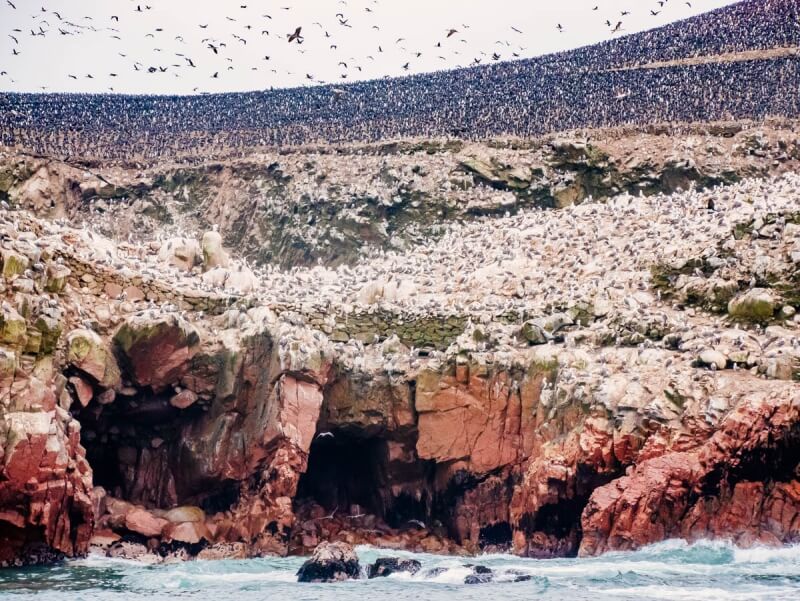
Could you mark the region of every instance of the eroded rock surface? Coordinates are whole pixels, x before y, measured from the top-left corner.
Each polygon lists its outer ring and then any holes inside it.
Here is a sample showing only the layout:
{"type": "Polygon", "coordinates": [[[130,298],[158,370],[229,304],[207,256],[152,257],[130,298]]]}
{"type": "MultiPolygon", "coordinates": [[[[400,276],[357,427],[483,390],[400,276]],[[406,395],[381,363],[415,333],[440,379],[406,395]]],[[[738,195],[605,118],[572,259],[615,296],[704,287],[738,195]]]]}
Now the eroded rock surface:
{"type": "MultiPolygon", "coordinates": [[[[404,250],[359,255],[350,266],[250,267],[208,227],[164,239],[120,241],[16,209],[0,213],[0,563],[47,562],[97,549],[113,556],[155,562],[310,553],[327,541],[448,554],[506,551],[539,558],[635,548],[667,538],[733,537],[739,545],[792,543],[799,539],[800,328],[797,266],[800,262],[800,180],[790,174],[652,197],[609,190],[607,201],[512,212],[450,223],[404,250]]],[[[525,180],[520,170],[483,159],[466,167],[496,189],[504,177],[518,189],[525,180]]],[[[552,140],[547,148],[563,162],[609,161],[586,144],[552,140]]],[[[27,201],[23,187],[14,188],[16,204],[39,208],[41,186],[27,201]]],[[[769,169],[782,170],[794,160],[788,154],[769,169]]],[[[492,576],[475,572],[469,577],[479,584],[492,576]]],[[[386,564],[377,572],[412,567],[386,564]]]]}

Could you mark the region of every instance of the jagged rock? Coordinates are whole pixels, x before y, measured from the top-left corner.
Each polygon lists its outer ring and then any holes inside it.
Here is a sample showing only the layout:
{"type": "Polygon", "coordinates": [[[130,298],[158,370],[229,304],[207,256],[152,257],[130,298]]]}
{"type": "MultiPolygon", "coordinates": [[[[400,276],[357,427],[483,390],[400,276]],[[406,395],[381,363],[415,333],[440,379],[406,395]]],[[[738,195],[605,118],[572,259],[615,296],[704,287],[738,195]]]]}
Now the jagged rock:
{"type": "Polygon", "coordinates": [[[69,364],[95,380],[98,385],[104,388],[114,388],[120,385],[121,377],[119,368],[113,355],[98,334],[90,330],[79,329],[69,333],[67,337],[67,360],[69,364]]]}
{"type": "Polygon", "coordinates": [[[770,289],[754,288],[734,297],[728,304],[728,313],[730,318],[759,323],[764,323],[773,319],[779,307],[779,301],[770,289]]]}
{"type": "MultiPolygon", "coordinates": [[[[93,527],[93,514],[91,496],[91,471],[85,460],[79,438],[79,427],[61,407],[54,406],[54,398],[50,401],[52,409],[33,412],[0,412],[0,526],[3,532],[3,543],[0,547],[0,566],[14,562],[33,563],[48,562],[66,555],[72,556],[86,552],[93,527]],[[36,553],[29,552],[34,548],[44,550],[36,553]]],[[[23,389],[22,394],[30,394],[23,389]]]]}
{"type": "Polygon", "coordinates": [[[157,391],[163,390],[178,380],[186,371],[192,358],[198,350],[200,338],[196,329],[182,318],[175,316],[164,316],[152,318],[142,315],[128,318],[114,336],[114,344],[127,375],[139,386],[150,386],[157,391]]]}
{"type": "Polygon", "coordinates": [[[218,267],[227,268],[230,264],[230,260],[222,245],[222,237],[220,233],[216,231],[209,231],[204,234],[202,240],[202,248],[204,272],[218,267]]]}
{"type": "Polygon", "coordinates": [[[326,583],[360,578],[360,566],[358,557],[352,547],[345,543],[334,543],[322,542],[314,551],[310,559],[303,564],[297,573],[298,582],[317,583],[326,583]]]}
{"type": "Polygon", "coordinates": [[[421,568],[421,563],[417,560],[413,559],[385,558],[378,558],[375,563],[369,565],[367,569],[368,578],[386,577],[396,573],[403,573],[416,574],[421,568]]]}

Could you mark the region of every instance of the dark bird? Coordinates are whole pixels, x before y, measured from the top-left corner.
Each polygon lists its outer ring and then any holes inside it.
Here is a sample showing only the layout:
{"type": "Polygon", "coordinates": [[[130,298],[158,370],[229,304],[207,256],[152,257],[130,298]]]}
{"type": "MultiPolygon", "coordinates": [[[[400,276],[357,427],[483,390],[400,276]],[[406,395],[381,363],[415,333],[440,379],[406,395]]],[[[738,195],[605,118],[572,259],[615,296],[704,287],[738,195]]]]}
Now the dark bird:
{"type": "Polygon", "coordinates": [[[291,34],[287,34],[288,42],[289,43],[290,43],[296,40],[300,43],[302,39],[301,31],[302,27],[297,27],[295,31],[291,34]]]}
{"type": "Polygon", "coordinates": [[[9,0],[7,0],[7,3],[12,9],[16,9],[16,6],[9,0]]]}
{"type": "Polygon", "coordinates": [[[458,30],[452,28],[448,30],[446,37],[449,38],[456,33],[458,33],[458,30]]]}

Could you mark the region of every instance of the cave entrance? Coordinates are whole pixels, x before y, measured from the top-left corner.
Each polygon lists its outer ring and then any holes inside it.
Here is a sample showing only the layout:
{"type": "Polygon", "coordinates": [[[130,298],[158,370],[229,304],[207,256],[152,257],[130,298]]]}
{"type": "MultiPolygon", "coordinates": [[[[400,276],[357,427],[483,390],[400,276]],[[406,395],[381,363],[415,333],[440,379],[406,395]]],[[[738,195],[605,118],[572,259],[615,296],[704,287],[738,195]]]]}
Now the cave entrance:
{"type": "Polygon", "coordinates": [[[301,476],[296,496],[297,504],[312,502],[331,512],[353,516],[360,514],[374,515],[393,528],[403,527],[413,520],[425,521],[429,516],[432,504],[431,495],[434,463],[417,459],[402,461],[392,457],[391,445],[403,445],[378,436],[371,436],[359,431],[335,430],[330,434],[318,435],[311,447],[306,472],[301,476]]]}
{"type": "Polygon", "coordinates": [[[313,501],[327,510],[348,513],[369,513],[384,518],[384,505],[381,491],[386,481],[386,449],[383,441],[376,438],[363,438],[340,430],[334,433],[318,435],[311,447],[307,470],[301,477],[296,495],[298,499],[313,501]]]}
{"type": "Polygon", "coordinates": [[[177,501],[176,487],[171,468],[173,462],[172,443],[180,427],[181,419],[179,411],[170,405],[166,395],[156,395],[148,390],[142,390],[131,396],[118,395],[104,400],[103,395],[95,395],[85,407],[74,402],[71,413],[81,425],[81,444],[86,450],[86,458],[92,468],[94,485],[103,487],[112,497],[151,507],[172,507],[177,501]]]}

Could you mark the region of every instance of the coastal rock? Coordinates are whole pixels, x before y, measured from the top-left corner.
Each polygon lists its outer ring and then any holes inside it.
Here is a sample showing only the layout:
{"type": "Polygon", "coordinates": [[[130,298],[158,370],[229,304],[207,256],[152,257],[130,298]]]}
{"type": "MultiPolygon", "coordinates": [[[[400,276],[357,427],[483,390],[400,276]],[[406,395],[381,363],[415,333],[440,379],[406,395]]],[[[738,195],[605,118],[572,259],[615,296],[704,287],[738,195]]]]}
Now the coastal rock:
{"type": "Polygon", "coordinates": [[[396,573],[403,573],[416,574],[421,568],[421,564],[418,560],[412,559],[386,558],[378,558],[375,563],[369,565],[367,569],[368,578],[386,577],[396,573]]]}
{"type": "Polygon", "coordinates": [[[298,582],[319,583],[337,582],[352,579],[358,579],[360,575],[360,567],[358,557],[352,547],[344,543],[333,543],[323,542],[314,551],[310,559],[303,564],[297,574],[298,582]]]}

